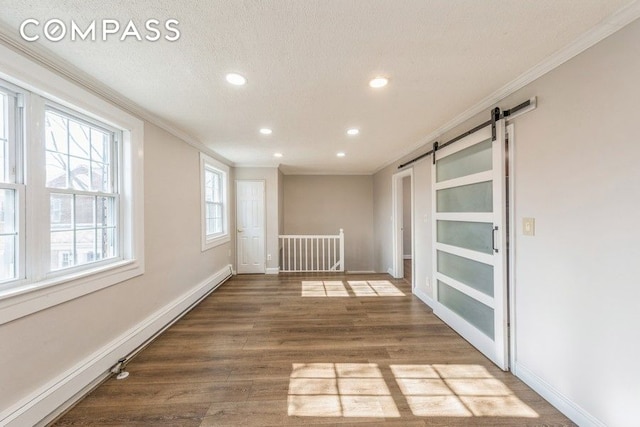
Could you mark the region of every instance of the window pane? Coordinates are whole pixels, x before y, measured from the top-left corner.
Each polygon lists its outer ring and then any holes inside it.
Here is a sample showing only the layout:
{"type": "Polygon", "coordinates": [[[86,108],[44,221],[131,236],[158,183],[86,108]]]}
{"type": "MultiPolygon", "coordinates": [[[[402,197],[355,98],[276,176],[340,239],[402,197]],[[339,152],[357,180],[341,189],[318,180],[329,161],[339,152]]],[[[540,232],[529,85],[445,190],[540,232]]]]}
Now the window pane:
{"type": "Polygon", "coordinates": [[[6,94],[0,93],[0,139],[8,139],[8,131],[7,126],[8,122],[7,111],[8,107],[7,105],[8,101],[8,97],[6,94]]]}
{"type": "Polygon", "coordinates": [[[112,190],[110,182],[110,173],[109,165],[104,163],[92,162],[91,167],[92,177],[91,188],[93,191],[106,192],[111,192],[112,190]]]}
{"type": "Polygon", "coordinates": [[[47,150],[61,153],[68,153],[67,127],[68,123],[67,119],[51,111],[47,111],[45,114],[45,122],[46,148],[47,150]]]}
{"type": "Polygon", "coordinates": [[[73,205],[73,196],[68,194],[60,194],[52,193],[50,196],[50,211],[51,231],[73,230],[73,216],[74,212],[73,205]]]}
{"type": "Polygon", "coordinates": [[[493,206],[492,181],[478,183],[450,188],[437,191],[437,212],[493,212],[493,206]]]}
{"type": "Polygon", "coordinates": [[[494,293],[494,271],[493,266],[473,260],[437,250],[437,259],[438,271],[487,295],[493,297],[494,293]]]}
{"type": "Polygon", "coordinates": [[[95,260],[96,252],[96,232],[95,228],[90,230],[82,230],[76,232],[76,240],[77,262],[78,265],[85,264],[89,262],[93,262],[95,260]]]}
{"type": "Polygon", "coordinates": [[[72,157],[70,159],[70,187],[74,189],[83,190],[90,190],[89,179],[89,161],[85,159],[81,159],[72,157]]]}
{"type": "Polygon", "coordinates": [[[205,201],[208,202],[212,202],[213,200],[213,178],[214,174],[210,171],[208,170],[206,171],[205,172],[205,201]]]}
{"type": "Polygon", "coordinates": [[[50,188],[68,188],[67,179],[67,168],[68,170],[67,162],[68,158],[66,155],[52,152],[46,152],[46,185],[50,188]]]}
{"type": "Polygon", "coordinates": [[[112,134],[78,120],[53,111],[47,111],[45,116],[47,129],[46,133],[47,163],[47,187],[54,188],[76,189],[86,191],[113,192],[113,166],[111,159],[115,141],[112,134]]]}
{"type": "Polygon", "coordinates": [[[221,203],[222,201],[221,184],[220,186],[221,180],[220,174],[216,173],[214,173],[213,178],[213,201],[217,203],[221,203]]]}
{"type": "Polygon", "coordinates": [[[91,129],[91,146],[92,150],[91,155],[92,160],[99,162],[106,163],[110,163],[109,148],[109,135],[101,131],[95,129],[91,129]]]}
{"type": "MultiPolygon", "coordinates": [[[[75,198],[75,228],[87,228],[89,227],[94,228],[95,214],[95,196],[85,196],[77,195],[75,198]]],[[[80,250],[78,247],[78,253],[80,250]]]]}
{"type": "Polygon", "coordinates": [[[106,228],[102,229],[97,229],[97,245],[96,260],[111,258],[117,256],[116,245],[116,228],[106,228]]]}
{"type": "Polygon", "coordinates": [[[69,154],[80,158],[89,159],[90,145],[90,127],[72,120],[69,120],[69,154]]]}
{"type": "Polygon", "coordinates": [[[468,249],[489,254],[493,253],[493,244],[492,239],[493,227],[491,223],[470,222],[460,221],[443,221],[439,220],[437,223],[437,242],[468,249]]]}
{"type": "Polygon", "coordinates": [[[6,281],[16,278],[16,271],[15,258],[17,245],[16,214],[16,194],[15,190],[9,189],[0,189],[0,281],[6,281]]]}
{"type": "Polygon", "coordinates": [[[0,281],[6,281],[16,278],[15,257],[17,235],[5,235],[0,237],[0,281]]]}
{"type": "Polygon", "coordinates": [[[454,288],[449,286],[443,282],[437,280],[438,290],[438,300],[444,305],[466,320],[490,338],[494,340],[494,313],[493,309],[470,297],[454,288]]]}
{"type": "Polygon", "coordinates": [[[444,181],[477,173],[492,170],[492,141],[489,139],[485,141],[438,160],[436,166],[436,170],[437,182],[444,181]]]}
{"type": "Polygon", "coordinates": [[[98,227],[115,226],[115,220],[114,216],[115,208],[115,197],[98,197],[97,202],[96,219],[98,227]]]}
{"type": "Polygon", "coordinates": [[[12,233],[16,232],[16,218],[15,211],[16,207],[15,202],[15,190],[9,189],[0,189],[0,234],[5,233],[12,233]]]}
{"type": "Polygon", "coordinates": [[[6,94],[0,93],[0,181],[7,182],[8,180],[7,174],[8,166],[8,136],[9,132],[8,125],[8,97],[6,94]]]}
{"type": "Polygon", "coordinates": [[[75,265],[74,256],[74,231],[51,231],[51,270],[57,270],[75,265]]]}

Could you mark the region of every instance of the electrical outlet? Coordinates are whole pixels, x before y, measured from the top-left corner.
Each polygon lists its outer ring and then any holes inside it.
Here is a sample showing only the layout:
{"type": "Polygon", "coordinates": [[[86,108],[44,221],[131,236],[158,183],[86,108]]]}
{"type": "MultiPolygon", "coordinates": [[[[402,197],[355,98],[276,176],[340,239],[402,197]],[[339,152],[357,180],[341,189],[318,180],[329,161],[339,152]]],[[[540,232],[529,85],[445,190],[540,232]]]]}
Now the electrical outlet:
{"type": "Polygon", "coordinates": [[[528,236],[535,236],[535,219],[533,218],[523,218],[522,223],[522,225],[523,235],[528,236]]]}
{"type": "Polygon", "coordinates": [[[272,258],[271,254],[267,254],[267,259],[269,262],[272,258]]]}

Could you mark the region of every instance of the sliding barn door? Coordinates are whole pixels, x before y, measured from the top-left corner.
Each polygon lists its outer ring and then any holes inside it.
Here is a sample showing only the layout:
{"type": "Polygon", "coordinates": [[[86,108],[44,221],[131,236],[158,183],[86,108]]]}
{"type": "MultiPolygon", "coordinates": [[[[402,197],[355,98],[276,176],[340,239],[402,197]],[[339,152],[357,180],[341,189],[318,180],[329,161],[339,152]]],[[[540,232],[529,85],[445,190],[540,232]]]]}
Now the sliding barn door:
{"type": "Polygon", "coordinates": [[[433,201],[433,230],[436,240],[433,253],[435,314],[443,320],[502,369],[508,369],[506,258],[506,198],[504,120],[496,122],[495,141],[492,137],[492,129],[490,125],[436,152],[432,175],[433,201]]]}

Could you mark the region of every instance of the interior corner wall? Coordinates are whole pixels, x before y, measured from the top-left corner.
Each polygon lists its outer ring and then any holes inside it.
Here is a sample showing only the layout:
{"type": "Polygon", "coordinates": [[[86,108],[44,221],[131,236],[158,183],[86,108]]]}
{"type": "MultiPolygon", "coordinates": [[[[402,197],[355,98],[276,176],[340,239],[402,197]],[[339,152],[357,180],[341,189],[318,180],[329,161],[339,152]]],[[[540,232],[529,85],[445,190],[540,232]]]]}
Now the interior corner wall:
{"type": "Polygon", "coordinates": [[[118,284],[16,320],[0,326],[0,365],[6,367],[1,373],[0,408],[8,408],[54,379],[141,322],[153,313],[165,307],[229,264],[232,247],[230,242],[202,253],[200,235],[201,231],[199,153],[196,149],[149,123],[145,123],[144,151],[145,248],[145,274],[118,284]]]}
{"type": "Polygon", "coordinates": [[[285,234],[306,234],[337,235],[340,228],[344,229],[345,237],[345,270],[350,271],[370,272],[374,270],[373,255],[373,180],[371,175],[284,175],[284,224],[285,234]]]}
{"type": "MultiPolygon", "coordinates": [[[[638,328],[640,321],[640,250],[637,220],[640,209],[640,147],[638,134],[640,87],[640,21],[636,21],[498,103],[501,108],[510,108],[533,96],[537,96],[538,108],[515,119],[514,161],[515,175],[510,182],[515,188],[515,222],[511,232],[515,241],[515,311],[516,363],[513,369],[516,374],[580,425],[628,426],[637,424],[640,414],[637,398],[640,394],[640,376],[638,328]],[[524,217],[535,218],[535,237],[523,236],[521,224],[524,217]]],[[[391,233],[390,221],[391,174],[397,169],[398,161],[374,175],[376,267],[385,269],[391,265],[391,233]]],[[[419,205],[428,197],[426,175],[416,172],[431,163],[429,158],[414,164],[415,202],[419,205]]],[[[488,110],[437,139],[445,141],[490,118],[488,110]]],[[[425,237],[416,229],[416,264],[427,262],[417,247],[428,244],[425,237]]],[[[430,150],[427,146],[402,160],[430,150]]]]}
{"type": "MultiPolygon", "coordinates": [[[[265,181],[265,219],[266,225],[265,236],[266,254],[267,258],[266,265],[267,269],[279,269],[279,233],[280,223],[279,178],[280,172],[278,168],[272,167],[234,167],[235,180],[260,180],[265,181]]],[[[234,199],[232,209],[235,213],[236,208],[234,199]]],[[[235,233],[231,239],[236,238],[235,233]]],[[[235,259],[233,264],[236,265],[235,259]]],[[[233,186],[235,190],[235,182],[233,186]]]]}

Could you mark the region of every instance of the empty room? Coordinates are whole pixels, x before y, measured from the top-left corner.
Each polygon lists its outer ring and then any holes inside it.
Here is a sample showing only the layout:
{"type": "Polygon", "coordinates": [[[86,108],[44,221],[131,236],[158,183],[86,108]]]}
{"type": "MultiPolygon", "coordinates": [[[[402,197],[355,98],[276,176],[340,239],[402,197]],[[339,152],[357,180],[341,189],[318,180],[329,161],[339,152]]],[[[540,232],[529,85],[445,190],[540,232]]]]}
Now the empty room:
{"type": "Polygon", "coordinates": [[[487,426],[635,426],[640,424],[640,253],[638,219],[640,208],[640,0],[208,0],[48,0],[44,1],[0,0],[0,426],[267,426],[296,425],[487,426]]]}

